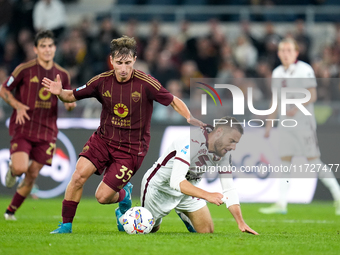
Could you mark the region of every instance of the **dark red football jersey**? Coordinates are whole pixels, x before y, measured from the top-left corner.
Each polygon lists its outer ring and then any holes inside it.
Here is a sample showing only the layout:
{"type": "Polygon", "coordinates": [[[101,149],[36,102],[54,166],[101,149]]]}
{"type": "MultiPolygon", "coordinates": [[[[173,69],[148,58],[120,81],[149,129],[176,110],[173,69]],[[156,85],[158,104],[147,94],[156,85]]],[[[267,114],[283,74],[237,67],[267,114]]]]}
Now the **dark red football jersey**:
{"type": "Polygon", "coordinates": [[[55,63],[51,69],[47,70],[40,66],[36,58],[26,63],[21,64],[13,71],[11,75],[2,85],[11,91],[15,89],[14,95],[16,99],[30,108],[27,112],[30,117],[30,121],[26,120],[24,125],[15,124],[16,114],[15,108],[11,116],[9,129],[11,137],[17,134],[22,134],[33,138],[42,139],[48,141],[56,141],[58,131],[56,122],[58,110],[58,98],[49,92],[44,91],[44,87],[41,83],[43,78],[46,77],[52,80],[56,80],[57,73],[60,75],[64,90],[65,89],[70,89],[70,77],[67,71],[55,63]]]}
{"type": "Polygon", "coordinates": [[[169,92],[153,77],[138,70],[134,69],[130,80],[121,83],[116,80],[114,70],[106,72],[94,77],[84,85],[72,91],[77,101],[84,98],[95,97],[102,104],[102,108],[100,125],[96,132],[104,139],[107,145],[136,155],[144,156],[147,152],[150,140],[150,125],[153,108],[153,100],[167,106],[173,101],[173,95],[169,92]]]}

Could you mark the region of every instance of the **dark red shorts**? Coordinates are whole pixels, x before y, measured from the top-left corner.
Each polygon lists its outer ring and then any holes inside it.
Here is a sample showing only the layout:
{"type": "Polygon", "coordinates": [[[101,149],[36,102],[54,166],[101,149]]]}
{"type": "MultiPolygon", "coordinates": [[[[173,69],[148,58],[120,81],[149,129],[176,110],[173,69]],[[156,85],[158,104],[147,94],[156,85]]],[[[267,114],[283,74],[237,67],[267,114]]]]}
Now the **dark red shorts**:
{"type": "Polygon", "coordinates": [[[10,151],[11,156],[13,153],[20,152],[26,152],[29,156],[29,158],[41,164],[51,166],[52,162],[53,154],[54,156],[56,144],[52,142],[46,141],[39,139],[32,138],[22,135],[16,135],[11,139],[10,146],[11,144],[10,151]]]}
{"type": "Polygon", "coordinates": [[[105,171],[103,178],[103,182],[111,188],[117,192],[123,188],[137,171],[143,162],[144,156],[139,156],[128,153],[109,146],[108,146],[104,140],[99,137],[96,132],[89,138],[82,151],[79,155],[85,157],[93,163],[97,169],[96,174],[101,175],[105,171]]]}

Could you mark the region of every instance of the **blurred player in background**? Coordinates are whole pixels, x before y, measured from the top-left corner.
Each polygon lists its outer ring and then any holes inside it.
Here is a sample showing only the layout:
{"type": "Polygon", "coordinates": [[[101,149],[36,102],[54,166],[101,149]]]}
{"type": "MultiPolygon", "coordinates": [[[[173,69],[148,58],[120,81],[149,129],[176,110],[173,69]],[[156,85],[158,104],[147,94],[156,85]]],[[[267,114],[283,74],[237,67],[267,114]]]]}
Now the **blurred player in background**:
{"type": "MultiPolygon", "coordinates": [[[[316,169],[320,166],[321,171],[319,171],[318,176],[323,183],[330,191],[335,202],[336,211],[336,215],[340,215],[340,187],[330,168],[320,160],[320,153],[317,140],[316,131],[316,121],[314,115],[314,107],[313,105],[317,98],[316,89],[317,84],[313,70],[311,66],[304,62],[297,60],[299,52],[297,43],[292,39],[284,39],[279,43],[278,52],[278,56],[282,64],[275,69],[272,74],[272,87],[279,88],[287,87],[304,88],[309,90],[311,94],[311,98],[309,102],[303,104],[313,116],[305,116],[295,105],[287,110],[287,116],[280,116],[280,121],[287,118],[297,120],[298,126],[289,129],[279,126],[280,138],[279,147],[279,151],[283,167],[289,167],[294,156],[302,156],[306,157],[310,165],[315,165],[316,169]]],[[[260,208],[260,212],[265,214],[278,213],[284,214],[287,213],[287,200],[290,184],[289,179],[289,173],[282,173],[282,178],[280,178],[279,199],[275,204],[267,208],[260,208]]],[[[265,137],[270,137],[271,122],[267,122],[265,133],[265,137]]],[[[277,111],[269,116],[269,119],[276,119],[277,111]]]]}
{"type": "MultiPolygon", "coordinates": [[[[9,105],[13,107],[13,112],[10,119],[9,133],[12,137],[10,144],[11,146],[10,151],[11,157],[5,183],[8,188],[13,187],[16,182],[16,177],[25,173],[25,177],[19,185],[13,198],[4,215],[6,220],[16,220],[14,214],[30,193],[41,168],[45,165],[51,165],[55,149],[55,145],[58,131],[56,122],[58,110],[58,101],[57,97],[46,91],[41,83],[45,76],[53,80],[58,76],[62,78],[64,89],[70,89],[70,78],[68,72],[53,61],[56,49],[54,37],[52,31],[42,31],[36,34],[34,48],[37,58],[26,63],[21,64],[13,71],[11,75],[2,85],[0,91],[0,95],[9,105]],[[15,91],[13,96],[11,91],[15,91]]],[[[77,105],[74,103],[65,103],[66,110],[71,110],[77,105]]]]}
{"type": "MultiPolygon", "coordinates": [[[[227,167],[231,165],[231,151],[235,149],[243,133],[243,127],[239,124],[230,125],[231,121],[238,124],[236,118],[226,117],[219,123],[228,123],[226,124],[217,124],[214,128],[206,127],[198,128],[185,136],[177,139],[172,143],[166,151],[146,173],[143,178],[141,189],[141,204],[151,212],[155,220],[155,224],[152,232],[158,231],[163,217],[169,214],[173,208],[185,224],[187,228],[190,232],[206,233],[212,233],[214,229],[213,222],[206,201],[220,206],[224,202],[236,221],[240,230],[246,232],[257,235],[258,233],[252,229],[244,222],[240,208],[238,195],[234,185],[230,169],[224,169],[224,171],[219,173],[223,191],[223,195],[217,192],[213,193],[200,189],[197,186],[205,171],[208,167],[223,166],[227,167]]],[[[118,216],[117,223],[120,231],[124,231],[118,216]]]]}
{"type": "Polygon", "coordinates": [[[131,199],[132,185],[128,182],[139,168],[148,150],[150,139],[150,124],[154,100],[166,106],[170,105],[190,123],[197,125],[203,125],[203,123],[193,118],[184,102],[170,93],[153,77],[133,68],[136,58],[137,49],[135,39],[125,36],[111,41],[111,50],[110,61],[114,69],[95,76],[84,85],[74,90],[63,90],[59,76],[55,83],[49,79],[44,79],[43,83],[48,91],[56,95],[64,102],[73,102],[85,98],[95,97],[102,105],[101,121],[100,125],[85,145],[77,163],[75,171],[65,193],[62,209],[63,222],[58,228],[50,233],[71,233],[73,219],[82,194],[84,184],[92,174],[104,174],[103,178],[96,191],[97,201],[102,204],[119,203],[119,211],[124,214],[131,206],[131,199]]]}

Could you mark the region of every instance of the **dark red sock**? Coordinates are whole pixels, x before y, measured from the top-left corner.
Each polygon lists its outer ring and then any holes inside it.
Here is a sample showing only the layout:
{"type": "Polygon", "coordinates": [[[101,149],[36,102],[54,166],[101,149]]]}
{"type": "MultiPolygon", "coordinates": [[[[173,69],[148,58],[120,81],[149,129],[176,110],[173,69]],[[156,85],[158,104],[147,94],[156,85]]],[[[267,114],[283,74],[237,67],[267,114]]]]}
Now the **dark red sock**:
{"type": "Polygon", "coordinates": [[[17,191],[14,195],[10,205],[8,206],[7,210],[12,213],[14,214],[15,212],[21,205],[24,201],[26,197],[21,196],[17,191]]]}
{"type": "Polygon", "coordinates": [[[80,202],[68,201],[64,199],[62,203],[62,211],[63,223],[72,223],[76,212],[77,207],[79,203],[80,202]]]}
{"type": "Polygon", "coordinates": [[[119,192],[119,197],[117,202],[120,202],[125,198],[126,192],[124,189],[121,189],[119,192]]]}

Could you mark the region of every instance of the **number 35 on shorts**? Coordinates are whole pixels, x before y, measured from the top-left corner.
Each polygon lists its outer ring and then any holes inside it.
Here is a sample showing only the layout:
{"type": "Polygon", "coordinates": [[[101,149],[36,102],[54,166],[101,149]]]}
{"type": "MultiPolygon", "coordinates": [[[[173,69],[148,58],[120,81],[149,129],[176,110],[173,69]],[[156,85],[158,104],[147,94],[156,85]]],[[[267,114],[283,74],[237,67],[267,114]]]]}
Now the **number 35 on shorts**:
{"type": "Polygon", "coordinates": [[[126,166],[122,165],[121,169],[120,170],[121,174],[120,175],[116,174],[116,178],[119,179],[124,179],[121,181],[125,182],[128,182],[132,176],[133,172],[133,171],[128,169],[126,166]]]}

